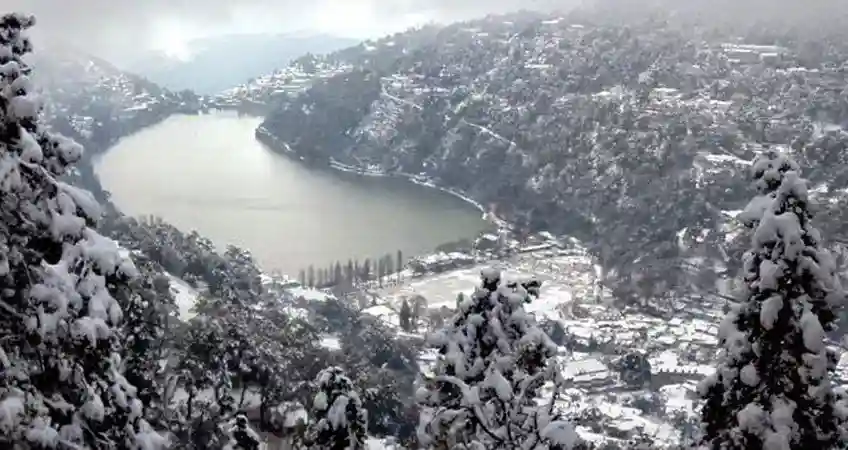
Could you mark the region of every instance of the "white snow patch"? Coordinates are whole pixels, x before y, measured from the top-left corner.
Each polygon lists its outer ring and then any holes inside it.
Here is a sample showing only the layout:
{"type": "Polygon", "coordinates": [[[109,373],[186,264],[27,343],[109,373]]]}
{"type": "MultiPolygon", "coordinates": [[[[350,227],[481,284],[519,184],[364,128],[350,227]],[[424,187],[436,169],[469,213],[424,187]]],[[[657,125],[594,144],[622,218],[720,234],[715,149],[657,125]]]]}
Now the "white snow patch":
{"type": "Polygon", "coordinates": [[[342,348],[340,340],[337,336],[328,334],[321,337],[320,344],[323,347],[334,351],[341,350],[342,348]]]}
{"type": "Polygon", "coordinates": [[[196,304],[199,294],[197,291],[182,279],[171,274],[168,274],[171,290],[174,295],[176,306],[177,304],[180,319],[184,321],[188,321],[196,315],[192,310],[196,304]]]}
{"type": "Polygon", "coordinates": [[[309,301],[325,301],[329,298],[333,298],[333,295],[326,292],[314,289],[299,287],[285,289],[285,290],[296,298],[303,298],[309,301]]]}
{"type": "Polygon", "coordinates": [[[767,330],[772,329],[778,318],[780,312],[783,307],[783,298],[779,296],[772,296],[763,302],[760,313],[760,319],[761,325],[767,330]]]}
{"type": "Polygon", "coordinates": [[[22,397],[11,396],[0,402],[0,429],[6,433],[9,433],[19,426],[21,418],[25,411],[24,403],[22,397]]]}
{"type": "Polygon", "coordinates": [[[816,314],[813,313],[810,309],[806,309],[802,315],[800,322],[804,344],[804,345],[809,351],[816,352],[823,351],[824,347],[825,332],[816,314]]]}

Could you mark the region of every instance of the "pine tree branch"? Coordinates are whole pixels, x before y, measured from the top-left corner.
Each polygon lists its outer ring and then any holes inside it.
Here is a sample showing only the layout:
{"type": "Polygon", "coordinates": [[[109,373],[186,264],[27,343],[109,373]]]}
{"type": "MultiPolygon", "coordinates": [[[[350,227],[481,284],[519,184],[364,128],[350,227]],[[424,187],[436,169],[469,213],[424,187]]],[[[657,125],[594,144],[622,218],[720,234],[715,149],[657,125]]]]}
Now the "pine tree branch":
{"type": "MultiPolygon", "coordinates": [[[[479,405],[470,405],[465,409],[472,411],[475,422],[491,437],[497,441],[498,445],[504,444],[503,438],[499,437],[487,427],[486,423],[482,419],[483,414],[480,410],[479,405]]],[[[455,385],[463,392],[463,397],[465,391],[468,391],[468,385],[456,377],[450,376],[436,376],[433,380],[449,383],[455,385]]]]}
{"type": "Polygon", "coordinates": [[[0,300],[0,309],[4,310],[13,316],[19,319],[23,320],[27,319],[25,318],[27,317],[20,313],[14,308],[3,300],[0,300]]]}
{"type": "Polygon", "coordinates": [[[737,299],[715,291],[706,291],[707,294],[712,295],[730,302],[734,302],[734,303],[738,302],[738,299],[737,299]]]}
{"type": "Polygon", "coordinates": [[[507,403],[500,399],[496,397],[496,401],[499,403],[501,408],[504,413],[505,417],[507,418],[507,422],[505,427],[507,435],[505,442],[514,443],[514,441],[511,424],[512,416],[513,418],[512,412],[513,412],[511,407],[507,408],[507,403]]]}

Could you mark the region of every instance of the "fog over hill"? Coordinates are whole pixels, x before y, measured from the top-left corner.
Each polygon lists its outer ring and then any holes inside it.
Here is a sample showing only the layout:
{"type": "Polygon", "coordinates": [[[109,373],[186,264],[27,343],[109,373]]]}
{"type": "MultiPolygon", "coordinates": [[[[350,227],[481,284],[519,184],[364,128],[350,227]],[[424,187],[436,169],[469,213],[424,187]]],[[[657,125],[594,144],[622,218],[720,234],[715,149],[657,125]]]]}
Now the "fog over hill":
{"type": "Polygon", "coordinates": [[[306,2],[287,0],[234,0],[182,1],[160,0],[117,2],[110,0],[75,0],[72,8],[60,7],[58,0],[0,0],[0,7],[5,10],[24,11],[37,15],[42,26],[32,32],[37,37],[52,37],[89,48],[91,52],[123,67],[150,50],[169,51],[195,39],[238,34],[287,34],[297,30],[316,35],[326,35],[358,39],[375,38],[429,22],[446,23],[478,17],[492,13],[505,13],[524,8],[542,10],[573,7],[582,0],[429,0],[424,2],[409,0],[318,0],[306,2]]]}
{"type": "Polygon", "coordinates": [[[128,71],[139,74],[164,87],[174,90],[190,90],[203,95],[212,95],[245,82],[257,76],[286,66],[290,61],[307,53],[324,54],[357,44],[358,40],[323,34],[300,34],[251,34],[218,36],[190,41],[180,50],[181,54],[169,54],[164,51],[151,51],[122,66],[128,71]]]}

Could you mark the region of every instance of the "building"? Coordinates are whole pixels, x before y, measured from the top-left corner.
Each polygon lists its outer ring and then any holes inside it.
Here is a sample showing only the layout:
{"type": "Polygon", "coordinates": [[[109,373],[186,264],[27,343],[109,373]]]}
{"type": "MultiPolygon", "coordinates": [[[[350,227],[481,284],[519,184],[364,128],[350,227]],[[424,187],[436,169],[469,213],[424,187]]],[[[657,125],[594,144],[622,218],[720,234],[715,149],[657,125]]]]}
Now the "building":
{"type": "Polygon", "coordinates": [[[606,388],[615,381],[614,375],[606,363],[597,358],[586,358],[588,359],[574,360],[566,362],[564,367],[563,374],[565,378],[573,383],[574,387],[591,390],[606,388]]]}

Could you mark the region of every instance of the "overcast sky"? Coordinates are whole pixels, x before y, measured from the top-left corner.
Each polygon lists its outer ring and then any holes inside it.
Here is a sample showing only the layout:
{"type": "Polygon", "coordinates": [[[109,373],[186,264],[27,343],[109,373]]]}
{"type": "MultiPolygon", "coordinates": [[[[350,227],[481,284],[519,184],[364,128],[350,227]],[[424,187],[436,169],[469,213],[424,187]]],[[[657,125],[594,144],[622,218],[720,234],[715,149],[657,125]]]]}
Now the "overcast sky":
{"type": "Polygon", "coordinates": [[[444,22],[521,9],[549,9],[576,0],[0,0],[1,10],[27,12],[37,16],[38,25],[32,36],[37,40],[45,36],[78,45],[86,45],[94,53],[113,60],[128,58],[142,50],[153,48],[181,53],[187,40],[218,34],[252,32],[320,31],[348,37],[363,38],[375,37],[431,21],[444,22]]]}

